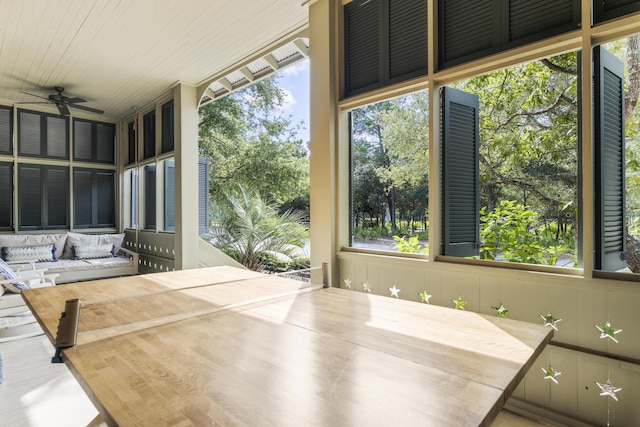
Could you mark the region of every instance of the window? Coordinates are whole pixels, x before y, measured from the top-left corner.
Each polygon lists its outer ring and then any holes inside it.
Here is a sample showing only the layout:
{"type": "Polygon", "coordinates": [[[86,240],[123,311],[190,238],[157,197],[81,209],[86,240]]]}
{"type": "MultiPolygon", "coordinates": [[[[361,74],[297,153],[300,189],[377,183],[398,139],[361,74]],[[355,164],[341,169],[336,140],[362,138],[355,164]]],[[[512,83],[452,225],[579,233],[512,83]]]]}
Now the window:
{"type": "Polygon", "coordinates": [[[156,152],[156,137],[155,124],[156,122],[155,111],[153,111],[143,116],[143,159],[148,159],[155,156],[156,152]]]}
{"type": "Polygon", "coordinates": [[[42,165],[18,164],[18,200],[19,230],[69,229],[69,169],[65,167],[42,165]]]}
{"type": "Polygon", "coordinates": [[[345,95],[349,96],[427,74],[427,0],[417,0],[394,1],[388,0],[356,0],[344,6],[345,44],[345,95]]]}
{"type": "Polygon", "coordinates": [[[471,78],[444,89],[442,96],[442,190],[443,220],[442,255],[467,257],[471,256],[486,260],[573,267],[578,263],[577,244],[578,134],[577,53],[568,53],[471,78]]]}
{"type": "Polygon", "coordinates": [[[79,119],[73,119],[74,135],[74,160],[112,164],[115,164],[115,125],[111,124],[79,119]]]}
{"type": "Polygon", "coordinates": [[[68,117],[63,117],[49,114],[22,110],[18,110],[18,127],[19,131],[18,140],[18,153],[22,156],[26,156],[59,159],[69,159],[68,122],[68,117]]]}
{"type": "Polygon", "coordinates": [[[116,179],[114,170],[85,169],[83,168],[74,168],[73,172],[74,182],[73,186],[74,190],[74,228],[113,228],[116,226],[115,197],[115,183],[116,179]]]}
{"type": "Polygon", "coordinates": [[[161,136],[162,140],[162,153],[166,153],[174,150],[174,104],[172,100],[162,105],[162,134],[161,136]]]}
{"type": "Polygon", "coordinates": [[[13,118],[12,109],[8,107],[0,106],[0,154],[12,154],[13,144],[12,145],[13,129],[13,118]]]}
{"type": "Polygon", "coordinates": [[[351,111],[352,207],[352,247],[382,250],[426,253],[428,234],[428,91],[421,91],[402,97],[358,108],[351,111]]]}
{"type": "Polygon", "coordinates": [[[0,230],[11,230],[13,226],[12,215],[13,217],[13,164],[6,162],[0,162],[0,200],[3,200],[0,204],[0,230]]]}

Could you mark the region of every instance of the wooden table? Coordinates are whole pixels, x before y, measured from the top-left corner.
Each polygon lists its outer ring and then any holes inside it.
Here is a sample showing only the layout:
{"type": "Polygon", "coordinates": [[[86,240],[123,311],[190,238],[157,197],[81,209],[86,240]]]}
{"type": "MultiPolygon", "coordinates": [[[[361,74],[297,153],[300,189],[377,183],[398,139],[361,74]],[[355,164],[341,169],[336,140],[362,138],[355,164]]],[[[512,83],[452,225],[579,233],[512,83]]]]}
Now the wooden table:
{"type": "Polygon", "coordinates": [[[79,297],[86,306],[81,309],[77,346],[63,350],[63,359],[108,424],[125,426],[154,425],[294,426],[489,425],[552,335],[552,329],[538,325],[334,288],[327,289],[284,278],[264,275],[229,267],[216,267],[88,282],[24,291],[23,296],[53,343],[59,319],[67,299],[79,297]],[[171,292],[167,290],[213,283],[208,287],[171,292]],[[152,293],[146,297],[120,298],[152,293]],[[114,301],[90,304],[101,299],[114,301]]]}

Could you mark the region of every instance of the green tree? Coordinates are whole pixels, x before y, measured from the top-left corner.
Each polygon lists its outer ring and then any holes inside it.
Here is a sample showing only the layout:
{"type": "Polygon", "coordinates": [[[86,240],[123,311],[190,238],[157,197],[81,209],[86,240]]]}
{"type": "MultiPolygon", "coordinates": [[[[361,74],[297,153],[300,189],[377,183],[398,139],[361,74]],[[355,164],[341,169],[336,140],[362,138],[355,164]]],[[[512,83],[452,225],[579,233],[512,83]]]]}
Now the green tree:
{"type": "Polygon", "coordinates": [[[238,184],[251,187],[262,195],[280,203],[287,203],[294,200],[308,197],[309,179],[309,166],[306,143],[296,137],[296,132],[301,125],[291,123],[291,118],[283,113],[284,92],[277,86],[277,77],[271,77],[230,95],[214,101],[200,108],[199,137],[199,147],[200,155],[210,158],[210,191],[213,198],[228,191],[238,184]]]}

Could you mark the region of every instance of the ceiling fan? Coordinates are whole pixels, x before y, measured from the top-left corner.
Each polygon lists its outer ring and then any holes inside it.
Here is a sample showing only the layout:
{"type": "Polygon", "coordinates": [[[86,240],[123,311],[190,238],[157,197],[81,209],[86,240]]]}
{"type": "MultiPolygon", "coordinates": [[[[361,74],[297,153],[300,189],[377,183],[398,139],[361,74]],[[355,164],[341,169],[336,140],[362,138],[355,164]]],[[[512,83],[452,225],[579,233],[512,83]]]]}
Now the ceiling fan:
{"type": "Polygon", "coordinates": [[[55,104],[62,116],[67,116],[70,114],[69,107],[100,114],[104,114],[104,111],[78,104],[88,102],[84,99],[79,97],[73,97],[71,98],[64,95],[63,96],[64,88],[60,86],[55,86],[54,89],[58,94],[52,94],[45,98],[41,96],[26,92],[20,92],[25,94],[46,100],[47,101],[21,102],[18,104],[55,104]]]}

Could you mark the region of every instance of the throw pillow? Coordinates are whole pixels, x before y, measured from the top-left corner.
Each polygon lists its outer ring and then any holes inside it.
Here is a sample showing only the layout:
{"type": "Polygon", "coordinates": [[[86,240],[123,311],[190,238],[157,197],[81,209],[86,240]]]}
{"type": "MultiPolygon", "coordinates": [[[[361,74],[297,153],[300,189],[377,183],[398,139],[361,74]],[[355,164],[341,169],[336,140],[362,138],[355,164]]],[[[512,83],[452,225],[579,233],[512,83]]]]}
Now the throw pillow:
{"type": "Polygon", "coordinates": [[[48,244],[50,245],[11,247],[5,246],[1,248],[1,256],[4,261],[13,262],[25,262],[34,260],[38,262],[49,262],[56,261],[56,248],[54,244],[48,244]]]}
{"type": "Polygon", "coordinates": [[[15,280],[15,282],[3,284],[3,287],[7,290],[15,293],[19,293],[23,290],[29,289],[27,285],[23,282],[18,280],[18,276],[16,274],[3,260],[0,260],[0,277],[3,280],[15,280]]]}
{"type": "Polygon", "coordinates": [[[93,259],[113,257],[115,248],[113,244],[101,244],[97,245],[72,245],[72,255],[71,259],[75,260],[80,259],[93,259]]]}

